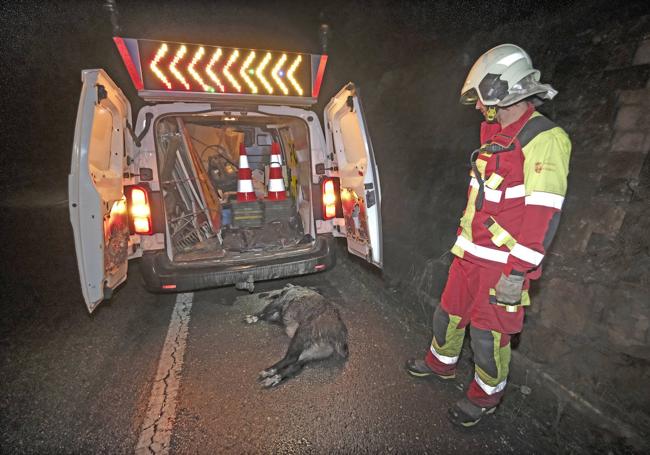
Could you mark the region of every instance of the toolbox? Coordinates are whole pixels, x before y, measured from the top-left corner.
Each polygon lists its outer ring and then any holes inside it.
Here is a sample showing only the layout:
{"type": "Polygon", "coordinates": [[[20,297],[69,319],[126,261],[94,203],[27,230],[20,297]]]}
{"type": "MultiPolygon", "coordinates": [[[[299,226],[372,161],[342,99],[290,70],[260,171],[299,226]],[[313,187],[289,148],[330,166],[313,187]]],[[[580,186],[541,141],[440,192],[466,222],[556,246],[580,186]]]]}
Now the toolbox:
{"type": "Polygon", "coordinates": [[[232,228],[258,228],[264,225],[264,201],[235,201],[237,200],[231,202],[232,220],[232,228]]]}

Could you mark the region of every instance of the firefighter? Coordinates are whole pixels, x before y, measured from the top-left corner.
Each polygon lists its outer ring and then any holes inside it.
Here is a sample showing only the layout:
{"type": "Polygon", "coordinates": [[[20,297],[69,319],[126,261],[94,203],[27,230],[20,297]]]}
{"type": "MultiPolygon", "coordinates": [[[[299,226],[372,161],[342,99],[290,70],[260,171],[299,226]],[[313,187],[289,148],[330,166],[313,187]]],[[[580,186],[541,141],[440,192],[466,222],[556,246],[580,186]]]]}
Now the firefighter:
{"type": "Polygon", "coordinates": [[[528,292],[530,280],[540,278],[542,262],[557,228],[566,191],[571,144],[564,130],[536,111],[535,107],[558,94],[550,85],[539,83],[540,72],[534,69],[529,55],[520,47],[505,43],[487,51],[473,65],[461,91],[461,103],[475,106],[485,117],[480,129],[480,148],[472,152],[467,202],[451,252],[455,256],[450,268],[447,282],[433,318],[433,339],[424,359],[411,359],[405,364],[409,375],[420,378],[453,379],[465,334],[468,329],[474,355],[475,373],[464,397],[450,408],[448,416],[453,423],[467,427],[475,425],[484,415],[493,413],[503,396],[509,369],[511,336],[522,331],[525,307],[531,304],[528,292]]]}

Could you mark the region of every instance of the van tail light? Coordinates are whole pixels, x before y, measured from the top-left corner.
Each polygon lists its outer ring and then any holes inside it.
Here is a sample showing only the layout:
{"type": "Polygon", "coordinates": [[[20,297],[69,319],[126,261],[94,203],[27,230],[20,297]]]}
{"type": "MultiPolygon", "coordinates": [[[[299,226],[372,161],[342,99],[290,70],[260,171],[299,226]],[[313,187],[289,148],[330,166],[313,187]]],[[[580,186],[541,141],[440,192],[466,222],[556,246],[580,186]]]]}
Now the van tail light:
{"type": "Polygon", "coordinates": [[[336,217],[341,210],[338,207],[340,206],[339,195],[340,185],[338,179],[326,178],[322,180],[322,216],[325,221],[336,217]]]}
{"type": "Polygon", "coordinates": [[[129,226],[132,234],[150,235],[154,233],[151,211],[149,189],[141,186],[132,186],[127,188],[126,194],[129,218],[129,226]]]}

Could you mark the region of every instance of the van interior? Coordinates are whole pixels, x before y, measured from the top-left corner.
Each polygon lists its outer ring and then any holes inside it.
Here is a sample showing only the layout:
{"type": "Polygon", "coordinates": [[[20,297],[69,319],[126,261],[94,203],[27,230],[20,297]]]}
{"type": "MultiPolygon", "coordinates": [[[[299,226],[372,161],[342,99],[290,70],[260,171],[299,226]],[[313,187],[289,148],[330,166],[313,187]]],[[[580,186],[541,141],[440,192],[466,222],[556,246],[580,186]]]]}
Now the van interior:
{"type": "MultiPolygon", "coordinates": [[[[169,256],[173,262],[206,261],[228,262],[249,261],[257,257],[282,256],[300,253],[312,248],[316,236],[312,210],[310,150],[308,128],[302,119],[292,117],[270,116],[254,113],[234,117],[226,113],[201,113],[164,116],[156,124],[156,143],[160,184],[163,193],[166,222],[166,243],[169,256]],[[277,192],[277,179],[272,193],[268,192],[272,148],[280,151],[281,170],[285,193],[277,192]],[[246,153],[254,194],[238,195],[240,149],[246,153]]],[[[276,165],[275,176],[279,173],[276,165]]]]}

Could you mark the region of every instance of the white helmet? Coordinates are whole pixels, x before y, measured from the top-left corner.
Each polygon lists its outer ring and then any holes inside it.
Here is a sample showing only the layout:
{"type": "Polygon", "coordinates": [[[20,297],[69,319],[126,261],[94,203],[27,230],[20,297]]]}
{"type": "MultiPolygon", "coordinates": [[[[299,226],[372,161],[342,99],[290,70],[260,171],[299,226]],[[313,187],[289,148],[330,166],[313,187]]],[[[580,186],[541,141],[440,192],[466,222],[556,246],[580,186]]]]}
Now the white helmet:
{"type": "Polygon", "coordinates": [[[558,92],[549,85],[540,83],[540,72],[532,67],[532,61],[527,53],[521,47],[511,44],[502,44],[487,51],[473,64],[461,91],[461,104],[475,104],[478,99],[486,106],[506,107],[532,96],[536,96],[539,100],[552,99],[558,92]]]}

